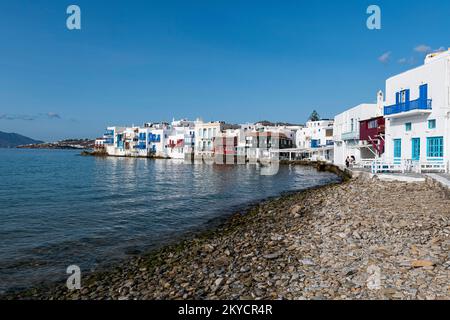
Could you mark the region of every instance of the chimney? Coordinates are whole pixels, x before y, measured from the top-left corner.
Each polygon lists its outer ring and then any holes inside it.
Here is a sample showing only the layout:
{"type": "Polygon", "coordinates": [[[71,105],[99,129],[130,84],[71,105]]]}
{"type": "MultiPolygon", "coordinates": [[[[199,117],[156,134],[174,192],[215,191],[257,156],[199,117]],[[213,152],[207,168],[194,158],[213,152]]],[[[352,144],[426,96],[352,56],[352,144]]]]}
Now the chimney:
{"type": "Polygon", "coordinates": [[[383,113],[384,103],[384,94],[382,90],[380,90],[377,95],[377,116],[382,116],[384,112],[383,113]]]}

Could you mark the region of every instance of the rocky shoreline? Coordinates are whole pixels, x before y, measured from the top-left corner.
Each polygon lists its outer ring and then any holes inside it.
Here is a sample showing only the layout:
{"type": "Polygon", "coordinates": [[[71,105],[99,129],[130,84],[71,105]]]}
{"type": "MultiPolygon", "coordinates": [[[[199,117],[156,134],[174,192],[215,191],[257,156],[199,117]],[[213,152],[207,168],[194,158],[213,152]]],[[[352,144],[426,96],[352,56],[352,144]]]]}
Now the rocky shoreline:
{"type": "Polygon", "coordinates": [[[243,214],[236,214],[218,229],[132,260],[110,271],[92,274],[82,279],[82,290],[70,292],[63,286],[47,290],[37,289],[7,297],[11,299],[256,299],[450,299],[450,200],[443,190],[432,184],[370,181],[358,178],[345,182],[287,195],[261,203],[243,214]]]}

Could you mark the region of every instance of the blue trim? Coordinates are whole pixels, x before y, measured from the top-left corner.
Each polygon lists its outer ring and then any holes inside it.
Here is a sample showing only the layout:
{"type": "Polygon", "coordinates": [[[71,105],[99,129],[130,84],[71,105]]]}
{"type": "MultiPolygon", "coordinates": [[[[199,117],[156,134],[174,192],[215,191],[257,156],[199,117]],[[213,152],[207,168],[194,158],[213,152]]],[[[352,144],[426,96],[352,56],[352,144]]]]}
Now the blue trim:
{"type": "Polygon", "coordinates": [[[410,122],[406,123],[405,124],[405,131],[406,131],[408,132],[412,130],[412,123],[410,122]]]}
{"type": "Polygon", "coordinates": [[[436,120],[434,119],[430,119],[432,120],[428,120],[428,129],[436,129],[436,120]]]}
{"type": "Polygon", "coordinates": [[[401,139],[394,139],[394,159],[401,159],[402,154],[401,143],[401,139]]]}
{"type": "Polygon", "coordinates": [[[405,95],[405,104],[407,107],[408,109],[410,106],[410,89],[406,89],[405,91],[404,89],[405,95]]]}
{"type": "Polygon", "coordinates": [[[424,84],[419,87],[420,100],[421,99],[425,100],[428,99],[428,84],[424,84]]]}
{"type": "Polygon", "coordinates": [[[419,99],[411,101],[408,101],[404,103],[397,103],[394,105],[384,107],[384,115],[386,116],[414,110],[431,110],[432,108],[432,100],[430,99],[425,100],[419,99]]]}
{"type": "Polygon", "coordinates": [[[443,137],[428,137],[427,140],[427,158],[433,159],[443,159],[444,155],[444,141],[443,137]]]}
{"type": "Polygon", "coordinates": [[[412,138],[412,160],[415,161],[419,161],[420,159],[420,138],[412,138]]]}

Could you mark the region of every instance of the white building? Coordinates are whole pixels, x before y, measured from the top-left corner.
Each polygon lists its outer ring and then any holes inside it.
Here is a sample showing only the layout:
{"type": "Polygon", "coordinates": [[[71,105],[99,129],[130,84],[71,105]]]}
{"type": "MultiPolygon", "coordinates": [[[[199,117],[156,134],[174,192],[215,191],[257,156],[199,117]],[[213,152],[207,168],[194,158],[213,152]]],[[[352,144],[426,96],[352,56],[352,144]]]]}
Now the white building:
{"type": "Polygon", "coordinates": [[[418,67],[387,79],[386,84],[386,105],[384,109],[384,114],[386,121],[386,162],[401,165],[409,163],[420,170],[435,169],[443,169],[448,166],[450,145],[449,119],[450,111],[450,51],[430,54],[426,57],[424,64],[418,67]]]}
{"type": "Polygon", "coordinates": [[[301,157],[311,160],[332,161],[333,159],[333,120],[324,119],[319,121],[308,121],[305,127],[296,131],[295,141],[296,147],[302,151],[297,152],[302,155],[301,157]]]}
{"type": "Polygon", "coordinates": [[[188,160],[192,159],[194,149],[195,137],[195,123],[185,119],[176,121],[174,120],[171,124],[172,128],[171,133],[168,137],[167,154],[169,158],[176,159],[184,159],[188,160]]]}
{"type": "Polygon", "coordinates": [[[232,126],[223,122],[218,121],[214,122],[204,122],[198,119],[195,123],[195,153],[194,157],[197,159],[212,159],[214,156],[214,145],[215,137],[223,131],[232,128],[232,126]]]}
{"type": "Polygon", "coordinates": [[[124,149],[124,145],[122,139],[122,135],[124,131],[127,128],[123,127],[112,126],[107,128],[104,135],[105,140],[104,144],[106,152],[110,155],[117,155],[117,156],[125,154],[124,149]]]}
{"type": "Polygon", "coordinates": [[[307,121],[306,126],[297,131],[295,139],[296,141],[296,146],[303,149],[314,148],[326,146],[329,146],[333,144],[333,120],[322,120],[318,121],[307,121]]]}
{"type": "Polygon", "coordinates": [[[168,149],[168,140],[169,136],[172,132],[172,130],[168,123],[145,123],[144,128],[148,129],[147,142],[147,148],[152,156],[156,157],[165,158],[169,158],[168,149]]]}
{"type": "Polygon", "coordinates": [[[344,165],[347,157],[354,157],[357,163],[366,160],[374,159],[378,157],[378,151],[374,149],[372,144],[368,144],[364,139],[360,137],[360,125],[361,121],[378,118],[383,116],[383,109],[384,99],[383,94],[380,90],[377,97],[377,104],[361,104],[345,111],[334,118],[333,132],[334,136],[334,164],[339,165],[344,165]]]}

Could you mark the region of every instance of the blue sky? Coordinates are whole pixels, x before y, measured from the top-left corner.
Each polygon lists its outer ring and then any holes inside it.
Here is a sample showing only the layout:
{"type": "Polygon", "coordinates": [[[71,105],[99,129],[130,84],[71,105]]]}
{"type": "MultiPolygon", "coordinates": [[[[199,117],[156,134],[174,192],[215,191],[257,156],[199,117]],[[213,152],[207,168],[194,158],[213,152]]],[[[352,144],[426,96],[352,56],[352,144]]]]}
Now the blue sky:
{"type": "Polygon", "coordinates": [[[425,52],[449,46],[448,39],[450,4],[449,0],[409,1],[374,1],[352,0],[339,1],[189,0],[179,1],[163,0],[159,1],[49,0],[0,0],[0,131],[16,132],[47,141],[72,137],[95,137],[101,135],[104,127],[111,124],[126,125],[184,117],[208,120],[223,120],[235,123],[261,120],[286,121],[303,124],[314,108],[323,117],[330,117],[360,103],[375,101],[377,90],[384,89],[385,78],[422,63],[425,52]],[[69,31],[66,27],[66,8],[71,4],[79,5],[82,12],[82,31],[69,31]],[[382,11],[382,30],[371,31],[366,28],[366,9],[371,4],[378,4],[382,11]]]}

